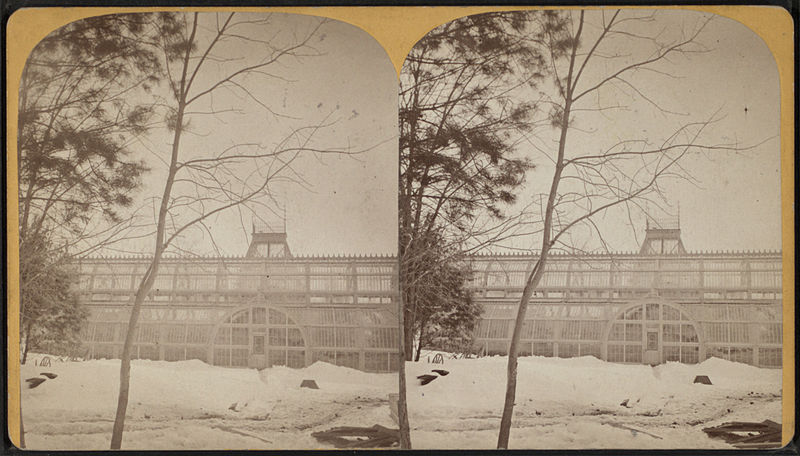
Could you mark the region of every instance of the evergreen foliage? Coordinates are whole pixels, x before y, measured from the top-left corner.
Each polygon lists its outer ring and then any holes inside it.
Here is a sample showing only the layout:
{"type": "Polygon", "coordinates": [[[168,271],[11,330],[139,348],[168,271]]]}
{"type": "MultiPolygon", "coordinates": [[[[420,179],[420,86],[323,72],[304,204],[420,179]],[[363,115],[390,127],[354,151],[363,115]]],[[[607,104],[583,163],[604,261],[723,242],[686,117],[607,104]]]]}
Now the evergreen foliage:
{"type": "Polygon", "coordinates": [[[107,240],[105,226],[125,223],[124,216],[117,211],[132,204],[131,194],[140,184],[141,175],[146,169],[142,161],[133,158],[129,146],[133,137],[145,133],[153,110],[151,104],[138,102],[158,83],[162,65],[152,51],[152,37],[145,33],[153,16],[149,14],[124,14],[93,17],[71,23],[51,33],[38,43],[27,60],[20,83],[20,99],[18,123],[19,226],[21,337],[24,346],[23,363],[30,349],[40,349],[59,354],[75,354],[79,347],[78,334],[88,312],[79,305],[73,290],[75,275],[70,264],[76,249],[97,247],[107,240]]]}
{"type": "Polygon", "coordinates": [[[153,107],[151,103],[139,103],[160,79],[161,64],[152,50],[152,37],[145,34],[153,15],[125,14],[93,17],[71,23],[49,34],[33,50],[24,69],[20,86],[19,133],[20,237],[24,240],[31,231],[51,230],[50,240],[57,245],[88,239],[104,222],[119,223],[123,218],[117,210],[132,204],[131,193],[139,186],[142,173],[146,170],[144,163],[131,156],[130,141],[147,130],[153,107]]]}
{"type": "Polygon", "coordinates": [[[80,353],[80,331],[88,316],[88,310],[79,303],[75,291],[77,275],[73,265],[69,265],[69,257],[53,248],[50,241],[42,234],[28,239],[20,245],[21,341],[23,345],[22,363],[25,364],[28,352],[33,349],[59,355],[76,355],[80,353]]]}
{"type": "Polygon", "coordinates": [[[533,102],[521,100],[511,95],[514,88],[536,84],[545,75],[534,70],[520,80],[517,69],[520,65],[532,69],[543,67],[544,61],[535,44],[537,36],[528,30],[528,13],[488,13],[461,18],[438,27],[417,43],[406,59],[400,76],[401,86],[399,99],[400,155],[399,211],[401,268],[400,275],[404,313],[404,352],[407,360],[413,358],[413,340],[418,336],[423,343],[430,336],[425,328],[434,314],[443,323],[439,337],[456,328],[459,334],[474,324],[475,312],[460,281],[453,279],[465,277],[466,267],[457,260],[467,244],[480,235],[479,219],[504,220],[503,206],[516,202],[515,190],[523,183],[526,172],[533,168],[533,163],[515,152],[518,135],[531,130],[531,118],[539,107],[533,102]],[[451,324],[456,315],[465,318],[465,326],[451,324]],[[443,248],[431,249],[432,239],[443,248]]]}
{"type": "Polygon", "coordinates": [[[414,325],[414,335],[417,342],[415,359],[419,359],[422,348],[438,348],[451,347],[462,353],[471,351],[473,332],[483,309],[474,300],[466,287],[471,275],[470,265],[457,250],[448,249],[437,232],[425,239],[425,248],[420,251],[424,254],[417,260],[421,267],[425,267],[425,273],[416,275],[417,280],[415,284],[417,304],[414,325]],[[428,267],[423,265],[436,265],[436,267],[428,267]]]}

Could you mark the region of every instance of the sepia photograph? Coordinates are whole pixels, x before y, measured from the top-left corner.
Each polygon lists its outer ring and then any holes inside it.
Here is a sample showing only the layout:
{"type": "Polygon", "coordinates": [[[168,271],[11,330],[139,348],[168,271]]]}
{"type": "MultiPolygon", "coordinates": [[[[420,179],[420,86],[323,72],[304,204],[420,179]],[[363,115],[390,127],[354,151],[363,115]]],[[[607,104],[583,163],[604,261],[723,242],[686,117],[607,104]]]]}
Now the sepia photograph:
{"type": "Polygon", "coordinates": [[[19,78],[15,136],[18,218],[7,227],[18,231],[19,339],[19,447],[32,450],[568,449],[772,449],[781,447],[786,415],[784,359],[793,346],[783,329],[794,297],[784,295],[785,252],[793,251],[782,232],[782,145],[781,67],[768,42],[741,21],[696,8],[472,9],[396,7],[380,21],[408,21],[406,31],[382,34],[324,10],[299,13],[227,10],[130,12],[89,16],[54,29],[32,48],[19,78]]]}
{"type": "Polygon", "coordinates": [[[392,426],[388,396],[397,391],[398,350],[397,245],[396,74],[382,47],[365,32],[342,22],[295,14],[169,13],[104,15],[74,22],[49,34],[29,56],[20,87],[19,155],[22,423],[25,448],[38,450],[330,448],[312,435],[335,426],[392,426]]]}
{"type": "Polygon", "coordinates": [[[408,417],[414,448],[761,448],[780,446],[782,342],[779,89],[777,67],[766,44],[743,24],[712,14],[691,11],[603,9],[500,12],[463,17],[433,30],[413,47],[400,74],[400,274],[404,320],[404,358],[409,362],[408,417]],[[445,372],[430,369],[436,358],[445,359],[445,372]]]}

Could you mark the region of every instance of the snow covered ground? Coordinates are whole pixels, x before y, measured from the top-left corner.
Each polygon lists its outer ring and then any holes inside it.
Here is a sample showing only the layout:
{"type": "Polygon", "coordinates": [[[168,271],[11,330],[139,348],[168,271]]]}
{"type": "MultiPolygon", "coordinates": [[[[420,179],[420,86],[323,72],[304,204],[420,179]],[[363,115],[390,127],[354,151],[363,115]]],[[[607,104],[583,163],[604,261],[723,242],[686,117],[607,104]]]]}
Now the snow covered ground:
{"type": "MultiPolygon", "coordinates": [[[[612,448],[731,448],[724,441],[708,439],[702,428],[730,421],[781,421],[781,372],[713,358],[695,366],[672,363],[657,366],[613,364],[590,357],[565,359],[536,357],[526,357],[519,360],[515,413],[509,447],[515,448],[565,449],[612,448]],[[708,375],[714,385],[693,384],[696,375],[708,375]],[[620,405],[627,399],[627,406],[620,405]]],[[[491,448],[495,446],[504,397],[507,357],[490,357],[465,360],[446,360],[443,367],[451,373],[422,387],[409,381],[409,405],[413,444],[420,448],[491,448]]],[[[431,363],[409,364],[409,378],[431,371],[431,363]]]]}
{"type": "MultiPolygon", "coordinates": [[[[781,371],[711,359],[695,366],[671,363],[655,367],[607,363],[590,357],[567,359],[531,357],[520,359],[515,417],[511,437],[511,448],[727,448],[724,442],[707,438],[701,428],[733,420],[760,421],[767,419],[780,422],[781,371]],[[692,384],[695,375],[708,375],[714,385],[692,384]]],[[[273,368],[264,370],[220,368],[197,362],[133,361],[132,381],[123,449],[297,449],[326,447],[311,437],[311,433],[337,426],[397,426],[390,417],[388,395],[397,391],[396,374],[371,374],[318,362],[305,369],[273,368]],[[321,389],[299,388],[302,379],[314,379],[321,389]]],[[[460,360],[446,359],[444,364],[407,363],[409,408],[414,448],[494,448],[505,386],[506,357],[460,360]],[[450,372],[421,387],[415,377],[439,367],[450,372]]],[[[36,367],[32,359],[22,367],[23,388],[22,399],[26,443],[29,449],[108,449],[117,395],[119,360],[55,362],[49,367],[36,367]],[[57,373],[58,377],[28,390],[23,379],[40,376],[41,372],[57,373]]]]}

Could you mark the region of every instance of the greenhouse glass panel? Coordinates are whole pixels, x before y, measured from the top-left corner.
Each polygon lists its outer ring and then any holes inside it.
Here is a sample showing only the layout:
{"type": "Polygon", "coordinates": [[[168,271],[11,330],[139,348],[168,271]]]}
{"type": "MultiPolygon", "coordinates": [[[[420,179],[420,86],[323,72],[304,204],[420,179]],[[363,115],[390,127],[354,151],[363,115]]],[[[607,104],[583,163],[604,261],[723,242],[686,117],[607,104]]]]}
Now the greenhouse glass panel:
{"type": "Polygon", "coordinates": [[[80,335],[81,339],[85,341],[93,340],[93,334],[95,325],[87,323],[86,323],[81,326],[80,335]]]}
{"type": "Polygon", "coordinates": [[[624,320],[642,320],[642,307],[640,306],[636,306],[626,311],[623,317],[624,320]]]}
{"type": "Polygon", "coordinates": [[[230,348],[214,348],[214,365],[223,366],[230,366],[230,348]]]}
{"type": "Polygon", "coordinates": [[[487,338],[488,336],[489,320],[482,319],[478,323],[476,334],[476,337],[483,338],[487,338]]]}
{"type": "Polygon", "coordinates": [[[167,343],[183,343],[185,340],[186,327],[183,325],[169,325],[165,327],[167,331],[166,338],[167,343]]]}
{"type": "Polygon", "coordinates": [[[187,329],[187,343],[194,344],[202,344],[206,343],[209,336],[210,330],[210,326],[189,325],[187,329]]]}
{"type": "Polygon", "coordinates": [[[713,357],[727,360],[729,357],[728,347],[724,346],[706,346],[706,355],[708,358],[713,357]]]}
{"type": "Polygon", "coordinates": [[[585,340],[599,340],[601,336],[602,327],[603,323],[594,321],[581,321],[581,330],[580,339],[585,340]]]}
{"type": "Polygon", "coordinates": [[[326,347],[335,347],[335,337],[334,328],[328,327],[311,327],[309,330],[311,340],[311,344],[315,346],[326,347]]]}
{"type": "Polygon", "coordinates": [[[154,345],[139,345],[139,359],[154,360],[159,360],[159,348],[154,345]]]}
{"type": "Polygon", "coordinates": [[[777,344],[782,343],[782,328],[780,324],[769,324],[764,323],[755,325],[759,335],[758,339],[760,343],[777,344]]]}
{"type": "Polygon", "coordinates": [[[749,334],[749,325],[742,323],[730,323],[729,326],[730,333],[730,337],[729,341],[733,343],[742,343],[749,342],[750,339],[749,334]]]}
{"type": "Polygon", "coordinates": [[[579,354],[579,347],[577,343],[569,343],[559,342],[558,345],[558,357],[562,358],[566,358],[577,357],[579,354]]]}
{"type": "Polygon", "coordinates": [[[287,345],[291,347],[300,347],[304,346],[304,342],[303,338],[299,329],[295,328],[287,328],[287,345]]]}
{"type": "Polygon", "coordinates": [[[147,342],[154,343],[159,341],[159,326],[152,324],[139,325],[137,333],[137,342],[147,342]]]}
{"type": "Polygon", "coordinates": [[[287,350],[287,366],[291,368],[301,368],[305,366],[305,350],[287,350]]]}
{"type": "Polygon", "coordinates": [[[739,321],[747,321],[751,320],[750,313],[750,307],[741,305],[730,305],[728,308],[729,318],[730,320],[739,321]]]}
{"type": "Polygon", "coordinates": [[[254,324],[266,324],[267,320],[266,319],[266,307],[254,307],[252,310],[252,320],[254,324]]]}
{"type": "Polygon", "coordinates": [[[642,326],[640,323],[626,323],[625,326],[625,341],[636,341],[641,342],[643,337],[642,326]]]}
{"type": "Polygon", "coordinates": [[[590,344],[580,344],[579,347],[580,352],[580,356],[593,356],[599,359],[601,356],[601,348],[599,343],[594,343],[590,344]]]}
{"type": "Polygon", "coordinates": [[[663,349],[663,353],[664,361],[667,362],[671,361],[675,361],[680,362],[680,346],[664,346],[663,349]]]}
{"type": "Polygon", "coordinates": [[[508,338],[508,331],[510,320],[489,320],[489,329],[487,337],[495,339],[500,338],[508,338]]]}
{"type": "Polygon", "coordinates": [[[358,369],[359,365],[359,352],[347,352],[337,351],[336,356],[336,365],[340,366],[349,367],[354,369],[358,369]]]}
{"type": "Polygon", "coordinates": [[[609,340],[614,341],[621,341],[625,339],[625,327],[623,323],[613,323],[611,331],[609,335],[609,340]]]}
{"type": "Polygon", "coordinates": [[[698,337],[695,330],[695,326],[688,324],[682,324],[681,327],[681,342],[688,343],[698,343],[698,337]]]}
{"type": "Polygon", "coordinates": [[[230,345],[231,337],[231,327],[220,327],[217,332],[215,340],[215,344],[220,345],[230,345]]]}
{"type": "Polygon", "coordinates": [[[642,363],[642,355],[643,351],[641,345],[625,345],[625,362],[630,363],[642,363]]]}
{"type": "Polygon", "coordinates": [[[561,335],[560,339],[569,340],[574,340],[580,338],[580,321],[561,321],[561,335]]]}
{"type": "Polygon", "coordinates": [[[615,362],[625,362],[624,350],[625,346],[617,344],[609,344],[607,348],[607,357],[608,361],[615,362]]]}
{"type": "Polygon", "coordinates": [[[520,335],[520,339],[533,339],[533,332],[534,322],[530,320],[524,320],[520,335]]]}
{"type": "Polygon", "coordinates": [[[382,353],[367,352],[365,355],[365,370],[369,372],[385,372],[389,371],[389,358],[388,353],[382,353]]]}
{"type": "Polygon", "coordinates": [[[182,346],[174,346],[170,345],[164,347],[164,361],[178,361],[186,359],[185,356],[185,348],[182,346]]]}
{"type": "Polygon", "coordinates": [[[258,355],[265,355],[265,335],[253,335],[253,354],[258,355]]]}
{"type": "Polygon", "coordinates": [[[742,363],[751,364],[753,363],[753,347],[730,347],[730,361],[738,362],[742,363]]]}
{"type": "Polygon", "coordinates": [[[196,359],[207,363],[207,349],[204,347],[196,347],[188,346],[186,349],[186,360],[196,359]]]}
{"type": "Polygon", "coordinates": [[[399,366],[400,358],[398,353],[389,353],[389,371],[391,372],[395,372],[399,370],[399,366]]]}
{"type": "Polygon", "coordinates": [[[663,342],[680,342],[680,324],[663,324],[663,332],[662,334],[663,342]]]}
{"type": "Polygon", "coordinates": [[[660,320],[660,304],[645,304],[645,320],[660,320]]]}
{"type": "Polygon", "coordinates": [[[364,330],[365,336],[365,343],[367,347],[376,348],[392,348],[397,347],[399,330],[396,328],[368,328],[364,330]]]}
{"type": "Polygon", "coordinates": [[[532,349],[533,355],[539,356],[543,356],[552,357],[554,352],[554,344],[551,342],[532,342],[532,349]]]}
{"type": "Polygon", "coordinates": [[[712,342],[728,342],[728,329],[726,323],[703,323],[702,325],[704,334],[707,341],[712,342]]]}
{"type": "Polygon", "coordinates": [[[336,347],[358,347],[357,338],[358,340],[357,328],[335,328],[336,340],[336,347]]]}
{"type": "Polygon", "coordinates": [[[680,321],[681,317],[680,311],[670,306],[663,306],[662,313],[663,311],[663,320],[674,321],[680,321]]]}
{"type": "Polygon", "coordinates": [[[248,364],[248,359],[249,353],[248,349],[232,348],[231,351],[231,366],[238,367],[246,367],[248,364]]]}
{"type": "Polygon", "coordinates": [[[503,355],[508,354],[509,342],[505,340],[489,340],[487,343],[487,355],[491,356],[498,355],[503,355]]]}
{"type": "Polygon", "coordinates": [[[249,345],[248,328],[243,328],[234,327],[232,330],[232,338],[231,345],[249,345]]]}
{"type": "Polygon", "coordinates": [[[249,319],[249,309],[245,309],[234,314],[231,318],[230,322],[233,324],[248,324],[250,320],[249,319]]]}
{"type": "Polygon", "coordinates": [[[286,346],[286,328],[276,328],[272,327],[274,328],[269,328],[269,345],[278,347],[279,346],[286,346]]]}
{"type": "Polygon", "coordinates": [[[287,324],[287,316],[283,313],[271,308],[269,310],[269,323],[273,325],[277,324],[278,325],[283,325],[287,324]]]}
{"type": "Polygon", "coordinates": [[[695,346],[680,346],[681,354],[681,362],[689,364],[695,364],[699,362],[699,347],[695,346]]]}
{"type": "Polygon", "coordinates": [[[335,351],[313,350],[312,353],[312,362],[320,361],[329,363],[331,364],[335,364],[335,351]]]}
{"type": "Polygon", "coordinates": [[[759,365],[766,367],[782,367],[782,348],[759,348],[759,365]]]}
{"type": "Polygon", "coordinates": [[[268,349],[268,366],[272,367],[273,366],[286,366],[286,356],[287,354],[285,349],[268,349]]]}

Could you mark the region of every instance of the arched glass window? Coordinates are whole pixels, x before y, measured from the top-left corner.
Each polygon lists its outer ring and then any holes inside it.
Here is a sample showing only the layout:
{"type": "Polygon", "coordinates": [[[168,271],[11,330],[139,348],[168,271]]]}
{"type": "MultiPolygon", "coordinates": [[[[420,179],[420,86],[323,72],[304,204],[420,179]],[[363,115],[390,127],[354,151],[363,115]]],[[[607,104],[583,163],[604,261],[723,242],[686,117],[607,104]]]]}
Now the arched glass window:
{"type": "Polygon", "coordinates": [[[305,341],[299,328],[292,319],[282,311],[264,306],[254,306],[233,313],[219,326],[214,340],[213,363],[220,366],[254,367],[258,368],[278,365],[296,368],[305,367],[305,341]]]}
{"type": "Polygon", "coordinates": [[[699,363],[699,338],[695,323],[683,312],[676,307],[662,303],[644,303],[627,309],[620,313],[612,324],[608,335],[607,350],[607,360],[614,362],[659,364],[664,362],[675,361],[686,363],[699,363]]]}

